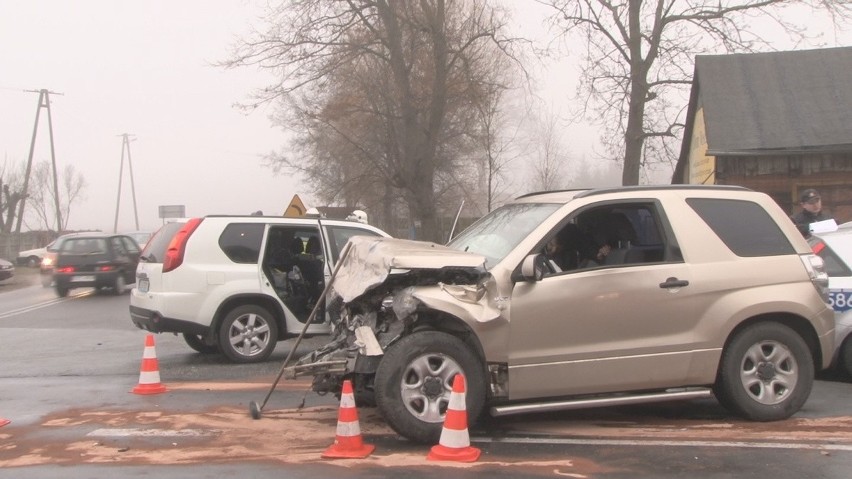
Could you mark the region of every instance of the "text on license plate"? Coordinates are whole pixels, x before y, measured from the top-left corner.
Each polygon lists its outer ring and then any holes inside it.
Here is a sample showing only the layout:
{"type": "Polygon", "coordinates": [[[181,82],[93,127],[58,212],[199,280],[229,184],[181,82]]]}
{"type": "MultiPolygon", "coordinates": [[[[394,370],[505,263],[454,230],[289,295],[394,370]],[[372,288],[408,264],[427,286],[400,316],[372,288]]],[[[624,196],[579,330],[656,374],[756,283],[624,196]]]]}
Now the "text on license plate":
{"type": "Polygon", "coordinates": [[[71,280],[73,282],[91,282],[95,281],[95,276],[91,275],[82,275],[78,276],[73,276],[71,280]]]}
{"type": "Polygon", "coordinates": [[[841,289],[843,290],[832,290],[829,294],[829,302],[835,312],[843,312],[852,309],[852,290],[841,289]]]}
{"type": "Polygon", "coordinates": [[[149,280],[147,279],[139,279],[138,282],[138,290],[143,293],[148,291],[149,287],[149,280]]]}

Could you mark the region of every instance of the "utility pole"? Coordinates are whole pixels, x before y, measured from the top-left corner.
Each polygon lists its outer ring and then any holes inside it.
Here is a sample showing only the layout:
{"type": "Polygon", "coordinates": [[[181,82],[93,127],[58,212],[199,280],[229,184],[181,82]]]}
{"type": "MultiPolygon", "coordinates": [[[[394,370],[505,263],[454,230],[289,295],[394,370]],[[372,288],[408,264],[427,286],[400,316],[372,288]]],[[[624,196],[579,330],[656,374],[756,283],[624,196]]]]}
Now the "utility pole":
{"type": "Polygon", "coordinates": [[[125,151],[127,152],[127,159],[131,185],[135,222],[136,230],[139,230],[139,225],[134,182],[132,164],[130,150],[130,141],[135,141],[135,138],[131,140],[132,135],[126,133],[119,135],[123,138],[122,143],[122,148],[120,170],[119,174],[118,191],[114,227],[114,233],[118,233],[117,229],[121,194],[122,179],[125,151]]]}
{"type": "Polygon", "coordinates": [[[39,90],[25,90],[25,92],[39,93],[39,97],[29,154],[25,173],[22,196],[20,203],[15,233],[19,235],[20,233],[26,200],[29,195],[28,192],[29,181],[32,165],[41,109],[46,107],[47,111],[53,179],[54,198],[57,226],[57,234],[61,234],[63,227],[61,216],[58,185],[58,178],[56,164],[52,124],[52,120],[49,96],[51,93],[61,95],[63,94],[50,91],[46,89],[39,90]]]}

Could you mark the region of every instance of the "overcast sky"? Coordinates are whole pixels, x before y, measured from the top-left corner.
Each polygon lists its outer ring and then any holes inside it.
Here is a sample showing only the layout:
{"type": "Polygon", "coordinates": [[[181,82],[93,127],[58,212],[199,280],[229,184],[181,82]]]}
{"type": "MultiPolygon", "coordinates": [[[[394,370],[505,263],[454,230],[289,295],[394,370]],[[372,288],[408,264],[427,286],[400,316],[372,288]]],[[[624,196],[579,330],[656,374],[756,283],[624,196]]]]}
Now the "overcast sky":
{"type": "MultiPolygon", "coordinates": [[[[286,145],[286,134],[270,125],[267,109],[245,115],[232,106],[271,81],[269,74],[251,69],[225,70],[209,65],[226,57],[229,46],[259,20],[263,0],[84,0],[0,0],[0,160],[9,165],[27,161],[39,95],[24,90],[46,89],[58,93],[50,96],[57,167],[72,163],[88,184],[84,199],[72,208],[68,229],[100,229],[112,232],[118,194],[123,132],[134,136],[130,149],[140,229],[154,229],[160,225],[159,205],[185,205],[187,216],[211,214],[247,214],[260,209],[266,214],[281,214],[295,193],[310,206],[318,206],[310,193],[289,176],[276,176],[262,164],[261,155],[286,145]]],[[[558,111],[574,88],[567,75],[572,59],[564,59],[540,81],[551,93],[545,95],[558,111]]],[[[119,230],[135,230],[129,167],[125,157],[119,215],[119,230]]],[[[517,29],[542,35],[540,8],[527,1],[516,15],[517,29]]],[[[50,153],[46,109],[42,109],[33,161],[49,161],[50,153]]],[[[572,154],[577,154],[577,137],[572,139],[572,154]]]]}

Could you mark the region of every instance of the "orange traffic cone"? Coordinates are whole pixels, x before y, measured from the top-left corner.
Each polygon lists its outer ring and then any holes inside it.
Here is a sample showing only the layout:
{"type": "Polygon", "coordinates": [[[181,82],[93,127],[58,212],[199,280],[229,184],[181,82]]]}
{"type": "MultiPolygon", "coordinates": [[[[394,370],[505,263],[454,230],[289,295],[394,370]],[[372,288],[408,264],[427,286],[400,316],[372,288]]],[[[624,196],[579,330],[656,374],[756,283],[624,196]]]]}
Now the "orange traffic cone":
{"type": "Polygon", "coordinates": [[[132,389],[132,393],[145,395],[162,393],[166,391],[165,386],[160,383],[160,379],[154,341],[154,335],[148,334],[145,341],[145,346],[140,371],[139,384],[132,389]]]}
{"type": "Polygon", "coordinates": [[[352,386],[350,380],[345,380],[342,389],[335,442],[324,451],[322,458],[365,458],[375,449],[374,445],[363,443],[360,430],[352,386]]]}
{"type": "Polygon", "coordinates": [[[442,461],[473,462],[479,458],[481,451],[477,448],[470,446],[469,434],[467,427],[467,419],[465,397],[465,380],[463,375],[457,374],[454,378],[453,385],[443,427],[438,445],[433,446],[427,456],[428,460],[442,461]]]}

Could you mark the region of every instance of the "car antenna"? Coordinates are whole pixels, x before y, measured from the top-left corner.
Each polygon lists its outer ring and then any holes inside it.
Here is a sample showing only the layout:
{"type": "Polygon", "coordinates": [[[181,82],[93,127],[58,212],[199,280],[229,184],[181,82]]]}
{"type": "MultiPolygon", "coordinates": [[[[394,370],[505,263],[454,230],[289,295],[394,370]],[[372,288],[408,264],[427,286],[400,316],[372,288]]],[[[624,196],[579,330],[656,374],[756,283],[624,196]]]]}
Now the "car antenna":
{"type": "Polygon", "coordinates": [[[461,203],[456,215],[447,241],[448,242],[452,240],[454,233],[456,227],[462,210],[464,205],[465,201],[466,200],[462,199],[461,203]]]}

